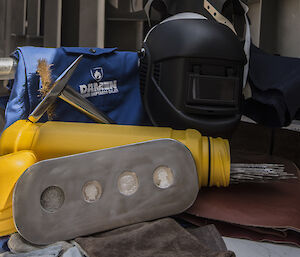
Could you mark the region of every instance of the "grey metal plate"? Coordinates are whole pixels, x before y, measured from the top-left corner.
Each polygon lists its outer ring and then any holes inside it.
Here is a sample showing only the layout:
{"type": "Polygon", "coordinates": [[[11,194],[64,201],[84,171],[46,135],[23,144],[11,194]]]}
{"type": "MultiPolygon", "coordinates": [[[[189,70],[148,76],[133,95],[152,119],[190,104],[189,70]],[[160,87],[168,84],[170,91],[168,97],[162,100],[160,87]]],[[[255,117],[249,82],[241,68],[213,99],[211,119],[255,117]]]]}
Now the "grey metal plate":
{"type": "MultiPolygon", "coordinates": [[[[189,150],[180,142],[170,139],[162,139],[146,142],[58,158],[39,162],[29,168],[20,178],[16,185],[13,198],[13,209],[15,224],[20,234],[27,240],[35,244],[49,244],[57,241],[70,239],[127,225],[172,215],[180,213],[190,207],[196,198],[199,189],[197,172],[194,160],[189,150]],[[129,196],[120,193],[120,178],[124,172],[135,174],[138,182],[137,192],[129,196]],[[153,176],[158,167],[167,167],[173,175],[173,184],[167,188],[161,183],[159,188],[154,182],[153,176]],[[97,181],[101,186],[101,198],[91,202],[85,201],[83,192],[88,184],[97,181]],[[52,202],[53,209],[45,209],[44,200],[57,198],[57,191],[45,197],[43,193],[47,188],[58,187],[62,190],[64,195],[60,200],[52,202]]],[[[95,188],[87,194],[95,192],[95,188]]]]}

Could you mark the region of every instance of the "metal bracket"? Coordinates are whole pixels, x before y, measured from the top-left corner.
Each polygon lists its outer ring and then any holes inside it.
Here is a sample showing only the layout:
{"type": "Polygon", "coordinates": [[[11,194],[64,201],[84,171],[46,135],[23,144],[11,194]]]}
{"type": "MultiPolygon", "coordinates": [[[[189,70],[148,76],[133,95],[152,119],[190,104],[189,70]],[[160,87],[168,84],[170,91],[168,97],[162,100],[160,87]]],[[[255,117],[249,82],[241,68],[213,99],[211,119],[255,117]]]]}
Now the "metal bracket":
{"type": "Polygon", "coordinates": [[[231,29],[235,34],[237,34],[233,25],[230,21],[214,8],[214,7],[208,0],[204,0],[204,8],[211,14],[214,19],[220,23],[224,24],[225,25],[231,29]]]}

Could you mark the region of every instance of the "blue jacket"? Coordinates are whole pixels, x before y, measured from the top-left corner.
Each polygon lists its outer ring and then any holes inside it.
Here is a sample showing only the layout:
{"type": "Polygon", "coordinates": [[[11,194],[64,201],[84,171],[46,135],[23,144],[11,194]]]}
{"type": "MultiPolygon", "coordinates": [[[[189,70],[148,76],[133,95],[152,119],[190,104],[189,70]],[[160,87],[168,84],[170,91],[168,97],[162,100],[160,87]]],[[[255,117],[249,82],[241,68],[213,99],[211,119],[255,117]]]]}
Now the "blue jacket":
{"type": "Polygon", "coordinates": [[[296,116],[297,111],[300,111],[300,58],[295,58],[271,55],[266,53],[252,44],[251,47],[250,66],[249,73],[249,81],[253,96],[245,101],[244,114],[261,124],[272,127],[279,127],[288,126],[296,116]]]}
{"type": "MultiPolygon", "coordinates": [[[[51,67],[53,82],[80,54],[84,54],[84,57],[73,74],[68,83],[72,87],[96,106],[97,108],[105,113],[118,124],[129,125],[140,125],[144,117],[144,110],[142,104],[139,85],[138,60],[137,52],[124,52],[116,51],[116,48],[109,48],[105,49],[95,48],[66,47],[58,48],[22,47],[16,50],[13,55],[19,61],[14,81],[10,82],[11,92],[9,99],[0,98],[0,106],[5,109],[6,124],[5,128],[20,119],[26,119],[41,100],[38,90],[41,88],[40,76],[36,73],[37,69],[38,60],[42,58],[47,60],[51,67]]],[[[54,120],[59,121],[90,122],[94,122],[92,120],[72,107],[58,98],[55,108],[55,115],[54,120]]],[[[40,121],[43,122],[48,120],[47,114],[45,114],[40,121]]]]}

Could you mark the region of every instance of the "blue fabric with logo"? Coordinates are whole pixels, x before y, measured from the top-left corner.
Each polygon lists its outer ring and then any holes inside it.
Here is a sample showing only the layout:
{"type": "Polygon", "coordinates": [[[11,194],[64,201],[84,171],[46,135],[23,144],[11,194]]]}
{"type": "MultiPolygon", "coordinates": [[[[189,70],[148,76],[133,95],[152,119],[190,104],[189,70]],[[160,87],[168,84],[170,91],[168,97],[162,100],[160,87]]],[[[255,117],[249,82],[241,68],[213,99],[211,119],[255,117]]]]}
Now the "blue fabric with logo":
{"type": "MultiPolygon", "coordinates": [[[[29,47],[20,47],[12,55],[19,60],[16,74],[14,80],[10,82],[11,93],[8,99],[4,97],[0,98],[0,106],[5,109],[5,113],[6,121],[5,128],[20,119],[26,119],[42,99],[38,91],[41,87],[41,83],[40,78],[37,72],[38,59],[45,59],[51,65],[52,77],[53,82],[81,53],[84,56],[67,84],[72,87],[118,124],[129,125],[140,125],[145,117],[140,94],[138,66],[138,55],[134,52],[116,51],[116,48],[87,48],[73,47],[51,48],[29,47]]],[[[55,106],[54,121],[86,122],[93,122],[92,120],[72,107],[58,98],[55,106]]],[[[48,120],[46,113],[39,122],[44,122],[48,120]]]]}

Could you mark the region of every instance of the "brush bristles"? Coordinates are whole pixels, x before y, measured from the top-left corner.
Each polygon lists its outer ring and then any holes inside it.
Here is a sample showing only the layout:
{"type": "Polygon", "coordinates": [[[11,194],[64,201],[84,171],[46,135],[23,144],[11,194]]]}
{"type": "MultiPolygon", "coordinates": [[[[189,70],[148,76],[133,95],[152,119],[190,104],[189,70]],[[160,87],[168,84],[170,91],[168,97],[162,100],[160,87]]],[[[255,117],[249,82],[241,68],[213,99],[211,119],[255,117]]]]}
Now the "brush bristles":
{"type": "Polygon", "coordinates": [[[296,175],[285,172],[285,168],[283,164],[231,164],[230,181],[231,184],[243,183],[248,182],[253,182],[255,183],[264,182],[262,183],[282,180],[297,179],[296,175]]]}
{"type": "MultiPolygon", "coordinates": [[[[51,66],[53,65],[49,65],[45,59],[39,59],[38,62],[37,72],[39,75],[41,79],[42,85],[41,89],[39,89],[40,96],[43,98],[46,96],[52,87],[51,70],[51,66]]],[[[55,107],[53,104],[47,111],[48,119],[52,121],[55,115],[54,111],[55,107]]]]}

